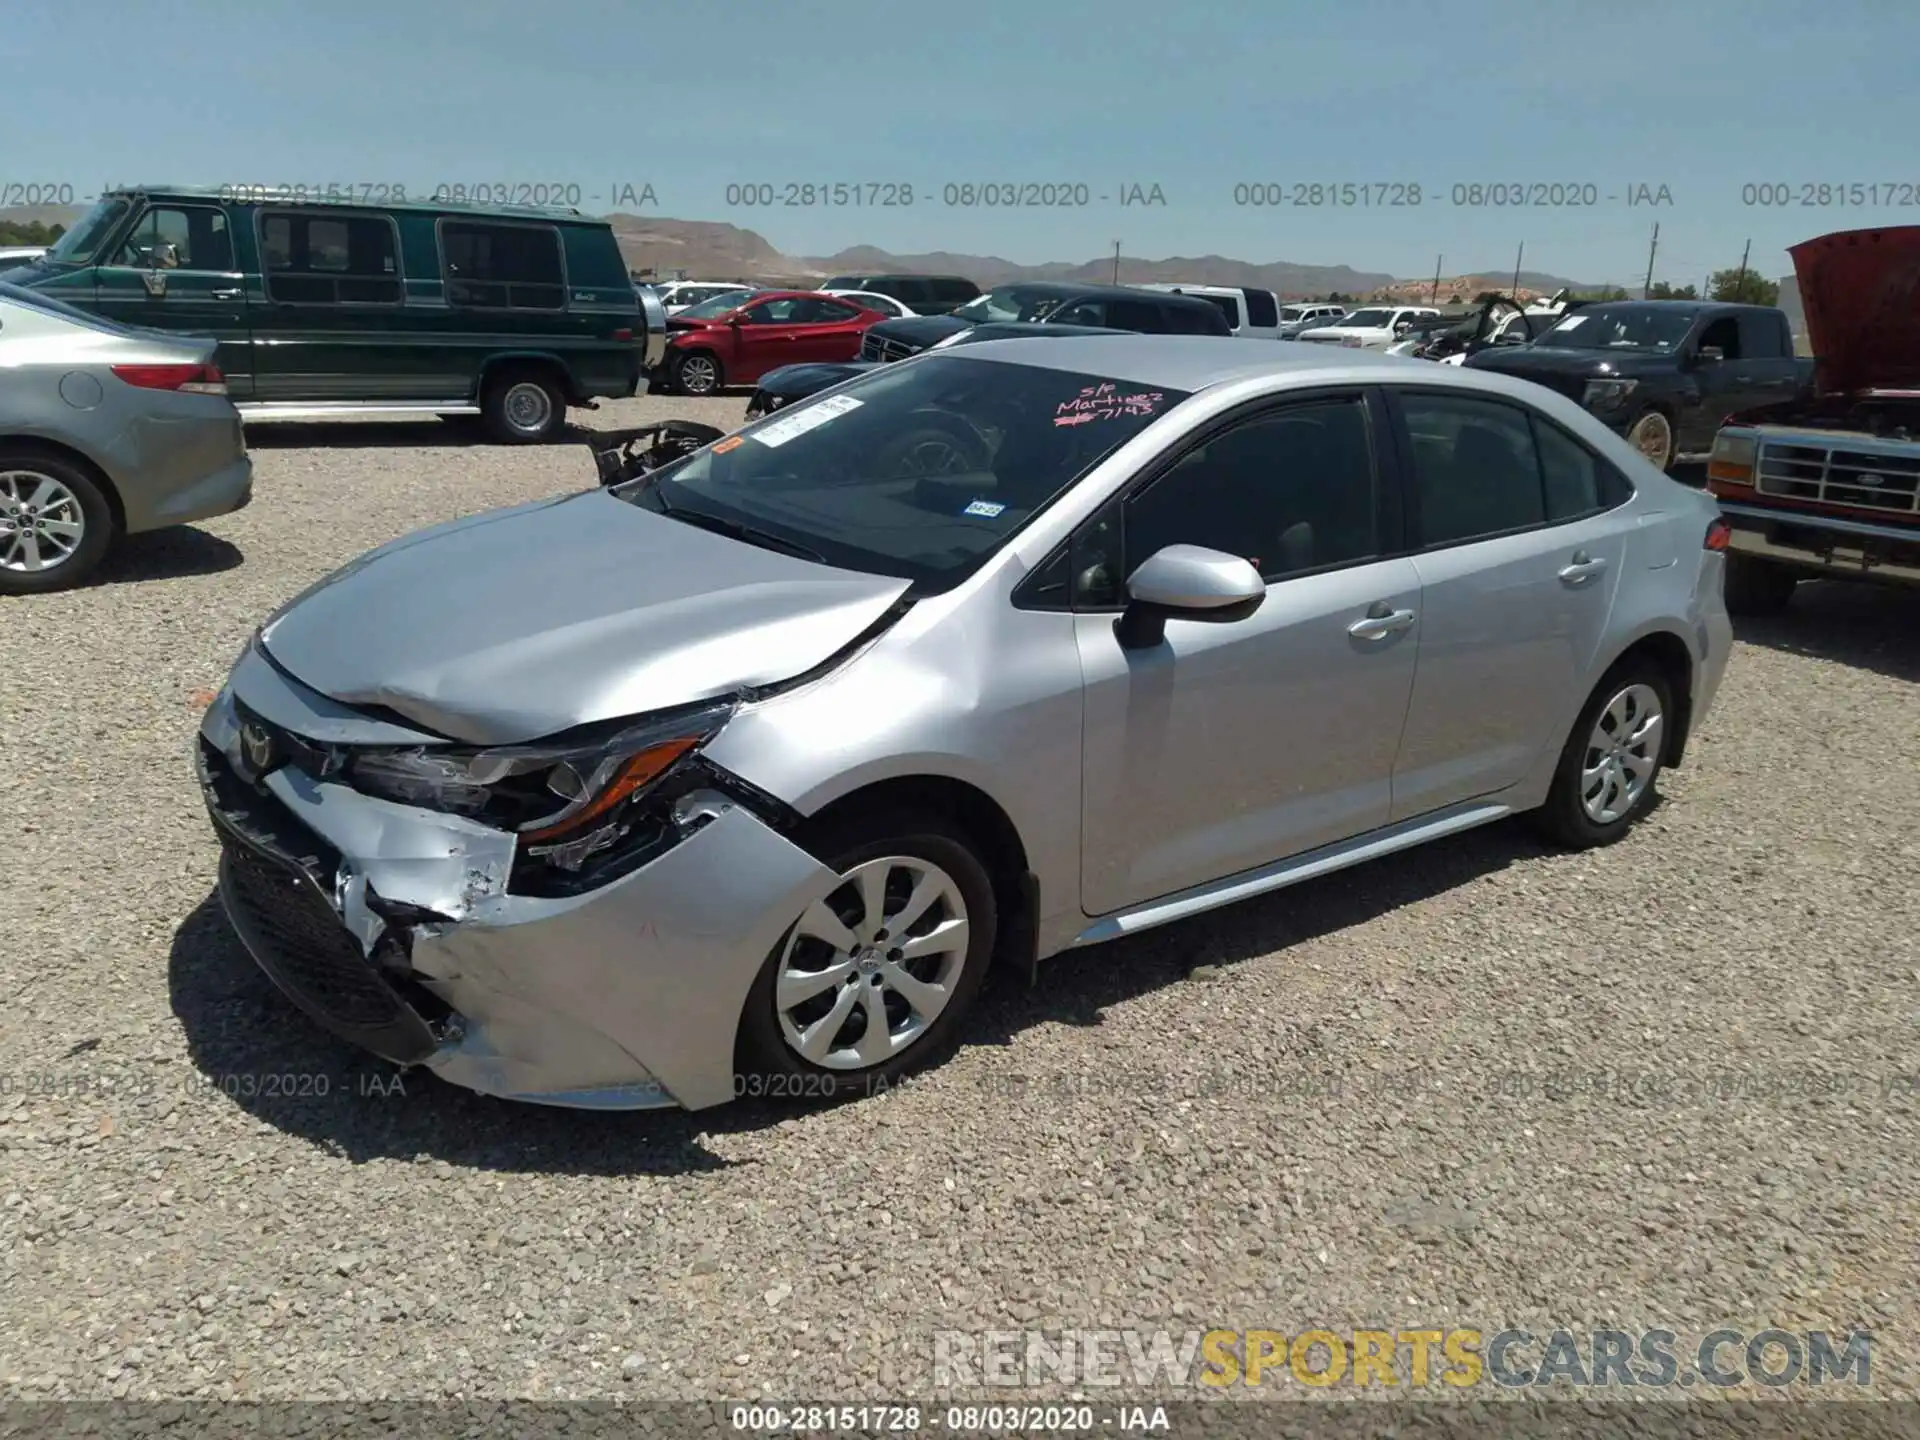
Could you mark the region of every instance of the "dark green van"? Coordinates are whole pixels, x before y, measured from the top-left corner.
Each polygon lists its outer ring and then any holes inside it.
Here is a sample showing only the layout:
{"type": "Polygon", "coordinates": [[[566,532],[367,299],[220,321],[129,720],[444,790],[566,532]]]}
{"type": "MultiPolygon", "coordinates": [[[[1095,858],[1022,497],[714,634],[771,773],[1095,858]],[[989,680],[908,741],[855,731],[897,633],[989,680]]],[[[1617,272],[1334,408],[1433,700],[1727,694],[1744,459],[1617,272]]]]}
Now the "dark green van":
{"type": "Polygon", "coordinates": [[[633,285],[608,222],[571,210],[310,196],[251,186],[200,188],[153,185],[110,191],[38,261],[6,278],[118,321],[216,337],[230,395],[248,419],[305,419],[325,416],[480,415],[498,440],[520,442],[547,439],[565,426],[566,406],[640,394],[667,341],[664,311],[633,285]]]}

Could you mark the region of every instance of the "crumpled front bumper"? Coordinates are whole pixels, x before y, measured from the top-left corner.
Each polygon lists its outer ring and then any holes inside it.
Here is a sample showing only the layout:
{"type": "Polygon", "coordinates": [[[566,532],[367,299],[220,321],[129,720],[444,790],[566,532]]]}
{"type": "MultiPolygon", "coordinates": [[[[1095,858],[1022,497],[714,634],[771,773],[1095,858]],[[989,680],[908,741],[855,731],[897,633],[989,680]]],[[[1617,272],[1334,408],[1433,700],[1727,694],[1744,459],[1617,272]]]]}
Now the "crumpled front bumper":
{"type": "Polygon", "coordinates": [[[340,723],[338,708],[249,653],[205,715],[197,748],[199,777],[223,850],[220,895],[238,935],[261,967],[289,997],[333,1031],[402,1065],[425,1065],[449,1081],[501,1098],[584,1108],[708,1107],[735,1097],[734,1038],[748,991],[772,947],[803,908],[838,884],[833,873],[738,803],[718,802],[704,821],[651,861],[585,895],[551,900],[507,893],[515,838],[474,821],[369,797],[285,763],[250,785],[234,697],[271,722],[320,739],[340,723]]]}

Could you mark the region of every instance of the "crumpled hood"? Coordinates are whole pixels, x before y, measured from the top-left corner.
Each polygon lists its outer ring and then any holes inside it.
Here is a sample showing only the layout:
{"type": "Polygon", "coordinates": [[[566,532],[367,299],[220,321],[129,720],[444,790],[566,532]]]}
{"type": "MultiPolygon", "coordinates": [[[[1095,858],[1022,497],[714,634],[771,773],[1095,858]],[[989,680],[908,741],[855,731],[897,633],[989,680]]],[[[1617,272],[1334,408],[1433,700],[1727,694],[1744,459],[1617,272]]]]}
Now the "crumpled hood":
{"type": "Polygon", "coordinates": [[[1808,335],[1815,356],[1820,388],[1828,392],[1847,392],[1871,387],[1904,388],[1920,387],[1920,225],[1835,232],[1790,247],[1808,335]]]}
{"type": "Polygon", "coordinates": [[[514,744],[596,721],[633,716],[792,678],[822,663],[878,621],[909,587],[906,580],[842,570],[739,542],[636,507],[598,490],[452,521],[380,547],[314,586],[269,620],[260,637],[268,656],[302,683],[344,704],[382,707],[442,735],[477,744],[514,744]]]}

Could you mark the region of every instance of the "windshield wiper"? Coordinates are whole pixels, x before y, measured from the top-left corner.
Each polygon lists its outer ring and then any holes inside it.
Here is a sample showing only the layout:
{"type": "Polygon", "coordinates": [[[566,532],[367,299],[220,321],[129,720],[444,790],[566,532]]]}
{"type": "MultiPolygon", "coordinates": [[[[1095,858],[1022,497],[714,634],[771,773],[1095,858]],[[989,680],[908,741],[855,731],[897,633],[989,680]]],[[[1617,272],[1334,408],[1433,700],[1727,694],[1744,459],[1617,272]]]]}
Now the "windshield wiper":
{"type": "Polygon", "coordinates": [[[669,503],[656,486],[653,493],[663,513],[682,522],[764,548],[788,554],[817,563],[827,563],[820,553],[785,538],[731,519],[669,503]]]}

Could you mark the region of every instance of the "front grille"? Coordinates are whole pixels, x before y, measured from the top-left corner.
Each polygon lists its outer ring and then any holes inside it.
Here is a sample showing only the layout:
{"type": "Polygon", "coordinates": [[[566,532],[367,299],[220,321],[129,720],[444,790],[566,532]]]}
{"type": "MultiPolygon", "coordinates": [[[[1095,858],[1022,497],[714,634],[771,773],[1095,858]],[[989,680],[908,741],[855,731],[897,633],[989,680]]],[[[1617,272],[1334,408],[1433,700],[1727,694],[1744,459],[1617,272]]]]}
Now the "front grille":
{"type": "Polygon", "coordinates": [[[1907,515],[1920,514],[1920,455],[1905,455],[1797,442],[1770,442],[1763,444],[1757,468],[1756,488],[1759,493],[1786,499],[1830,503],[1907,515]]]}
{"type": "Polygon", "coordinates": [[[863,338],[859,359],[866,361],[891,362],[906,358],[918,352],[920,348],[912,343],[880,336],[869,330],[863,338]]]}
{"type": "Polygon", "coordinates": [[[384,1028],[403,1020],[402,1003],[364,957],[358,944],[311,881],[293,868],[265,857],[223,834],[223,864],[235,923],[244,928],[258,961],[276,981],[332,1023],[355,1030],[384,1028]]]}

